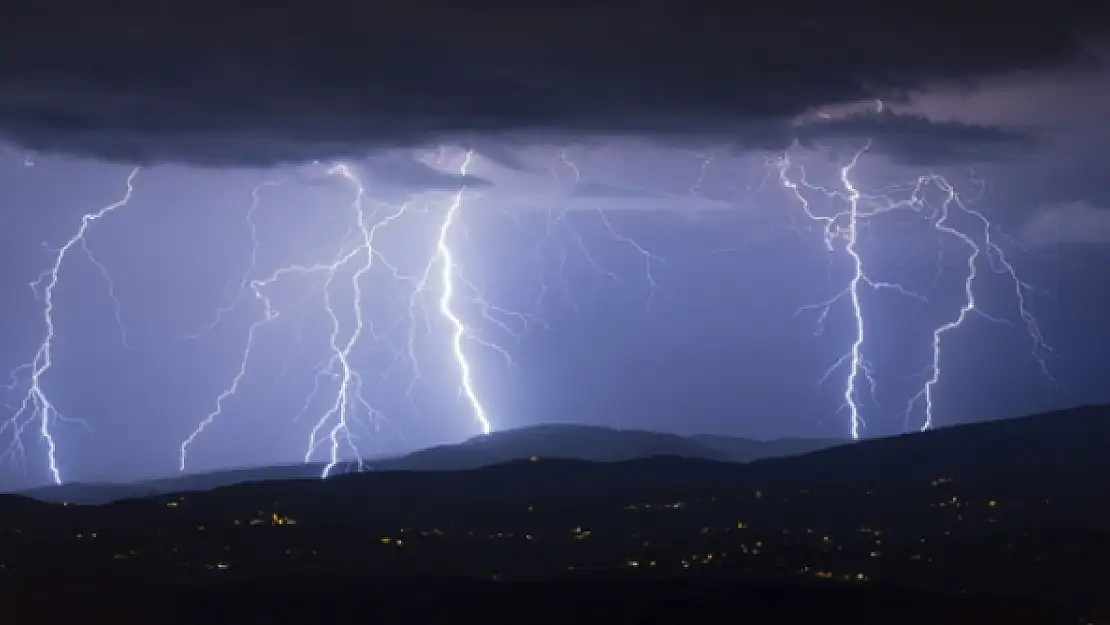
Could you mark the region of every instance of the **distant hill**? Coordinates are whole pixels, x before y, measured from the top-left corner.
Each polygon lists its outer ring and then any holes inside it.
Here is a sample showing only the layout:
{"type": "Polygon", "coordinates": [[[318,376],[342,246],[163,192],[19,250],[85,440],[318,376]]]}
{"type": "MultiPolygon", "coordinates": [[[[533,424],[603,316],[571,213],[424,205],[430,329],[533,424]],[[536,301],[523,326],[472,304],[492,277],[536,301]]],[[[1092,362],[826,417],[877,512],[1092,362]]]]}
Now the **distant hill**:
{"type": "Polygon", "coordinates": [[[784,438],[765,441],[708,434],[701,434],[690,437],[690,440],[706,447],[722,452],[732,461],[749,462],[763,459],[794,456],[845,444],[843,440],[833,439],[784,438]]]}
{"type": "Polygon", "coordinates": [[[1009,492],[1059,480],[1110,473],[1110,407],[1084,407],[1020,418],[952,427],[886,438],[870,439],[787,457],[768,457],[748,463],[732,462],[718,449],[696,456],[690,439],[672,435],[579,426],[540,426],[471,439],[460,444],[429,449],[401,458],[379,462],[374,472],[340,475],[321,483],[312,471],[309,479],[289,481],[253,474],[257,483],[221,487],[195,501],[221,506],[232,500],[256,505],[277,498],[330,510],[333,505],[352,519],[361,514],[378,515],[394,501],[422,500],[437,503],[479,501],[515,502],[534,499],[538,492],[551,499],[572,498],[582,500],[607,497],[616,492],[673,491],[772,486],[779,488],[916,488],[939,477],[958,475],[963,482],[999,483],[1009,492]],[[559,455],[560,448],[577,439],[580,456],[559,455]],[[623,445],[628,440],[640,441],[639,456],[623,445]],[[593,449],[581,441],[608,442],[593,449]],[[530,455],[544,460],[529,463],[530,455]],[[359,497],[346,496],[356,490],[359,497]]]}
{"type": "Polygon", "coordinates": [[[201,491],[246,482],[310,478],[319,476],[323,466],[315,465],[295,464],[253,468],[236,469],[207,473],[189,474],[178,477],[170,477],[131,483],[67,483],[60,486],[45,486],[26,491],[20,494],[42,501],[61,503],[66,502],[81,504],[98,504],[127,498],[142,497],[174,492],[201,491]]]}
{"type": "Polygon", "coordinates": [[[447,471],[474,468],[534,457],[549,459],[571,459],[598,462],[615,462],[659,456],[706,459],[722,462],[750,462],[767,458],[804,453],[845,443],[835,439],[758,440],[711,435],[684,436],[643,430],[622,430],[596,426],[571,424],[549,424],[491,433],[487,436],[475,437],[456,445],[447,445],[419,451],[400,458],[383,460],[372,465],[375,470],[447,471]]]}
{"type": "MultiPolygon", "coordinates": [[[[835,439],[784,439],[767,441],[712,435],[685,436],[641,430],[621,430],[597,426],[570,424],[548,424],[495,432],[459,443],[424,449],[403,456],[365,461],[366,467],[374,471],[453,471],[479,468],[534,457],[602,462],[617,462],[659,456],[702,459],[720,462],[747,462],[810,452],[845,443],[835,439]]],[[[22,494],[44,501],[95,504],[124,499],[176,492],[201,491],[246,482],[317,478],[324,466],[298,464],[230,470],[165,478],[134,483],[76,483],[33,489],[22,494]]]]}
{"type": "MultiPolygon", "coordinates": [[[[468,470],[385,470],[320,479],[270,480],[92,506],[61,506],[18,496],[0,496],[0,587],[9,579],[56,579],[60,569],[96,579],[105,573],[125,572],[153,580],[232,580],[268,575],[333,574],[356,570],[368,575],[425,577],[440,575],[515,581],[614,573],[671,579],[686,576],[894,585],[951,595],[994,594],[1047,601],[1099,617],[1110,617],[1104,569],[1110,554],[1110,424],[1110,406],[1078,408],[1022,418],[863,441],[786,458],[768,458],[749,463],[722,461],[722,450],[696,457],[696,443],[709,437],[679,437],[554,426],[502,433],[420,453],[413,467],[453,466],[498,457],[504,450],[556,454],[577,437],[599,442],[597,447],[571,447],[605,462],[563,458],[520,459],[468,470]],[[637,450],[649,456],[612,461],[637,450]]],[[[986,618],[974,622],[1021,622],[986,618]]]]}
{"type": "Polygon", "coordinates": [[[1083,406],[1024,417],[935,429],[926,432],[862,441],[854,445],[830,448],[797,457],[769,458],[750,467],[753,479],[807,482],[811,484],[884,484],[915,483],[945,475],[958,475],[977,480],[993,480],[1006,475],[1036,476],[1091,475],[1110,474],[1110,406],[1083,406]]]}

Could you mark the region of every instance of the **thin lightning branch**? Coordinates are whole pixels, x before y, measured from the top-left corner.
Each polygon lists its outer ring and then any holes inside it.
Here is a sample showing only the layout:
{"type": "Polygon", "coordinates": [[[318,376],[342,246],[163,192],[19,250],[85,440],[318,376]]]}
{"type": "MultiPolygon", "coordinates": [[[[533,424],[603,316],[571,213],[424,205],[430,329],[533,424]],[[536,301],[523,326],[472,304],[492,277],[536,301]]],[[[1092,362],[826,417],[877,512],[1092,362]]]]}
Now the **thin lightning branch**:
{"type": "MultiPolygon", "coordinates": [[[[257,224],[254,220],[254,214],[260,206],[262,190],[268,187],[277,186],[280,182],[272,180],[267,180],[252,189],[252,201],[245,218],[250,230],[251,242],[251,249],[249,263],[247,267],[240,276],[236,295],[230,303],[218,309],[213,319],[196,332],[183,338],[188,339],[199,339],[214,329],[222,322],[225,315],[233,311],[241,302],[247,293],[250,280],[256,269],[260,242],[258,238],[257,224]]],[[[233,282],[228,282],[225,292],[231,288],[233,282]]]]}
{"type": "Polygon", "coordinates": [[[120,340],[124,347],[130,349],[131,346],[129,342],[127,330],[122,318],[122,306],[116,294],[116,286],[114,281],[107,269],[96,257],[88,246],[86,238],[82,237],[80,240],[80,244],[88,259],[98,270],[102,277],[106,281],[108,295],[113,304],[114,317],[120,334],[120,340]]]}
{"type": "Polygon", "coordinates": [[[1051,381],[1056,381],[1048,367],[1045,355],[1054,351],[1046,341],[1037,320],[1029,309],[1025,295],[1034,290],[1033,286],[1019,277],[1016,270],[1006,257],[1004,252],[992,238],[993,226],[981,212],[967,207],[957,196],[957,201],[963,211],[975,217],[982,223],[984,240],[988,252],[987,256],[995,273],[1006,274],[1012,285],[1019,316],[1025,326],[1031,342],[1031,353],[1036,360],[1043,375],[1051,381]]]}
{"type": "MultiPolygon", "coordinates": [[[[654,274],[656,266],[668,267],[667,261],[630,237],[617,230],[603,209],[597,208],[591,210],[596,215],[607,233],[615,242],[631,248],[644,259],[644,274],[649,290],[647,302],[649,307],[660,290],[654,274]]],[[[548,213],[546,240],[553,240],[555,226],[560,225],[569,236],[582,257],[594,271],[620,285],[626,284],[615,272],[601,265],[590,250],[581,234],[569,224],[568,210],[561,208],[552,208],[548,213]]],[[[571,171],[573,175],[572,188],[580,183],[582,175],[579,166],[571,159],[567,150],[560,150],[558,160],[561,165],[571,171]]],[[[691,194],[695,195],[714,157],[688,153],[702,160],[701,174],[697,182],[691,189],[691,194]]],[[[565,249],[560,249],[560,257],[558,273],[565,288],[567,282],[565,276],[565,263],[569,255],[565,249]]],[[[554,164],[550,170],[557,183],[562,182],[554,164]]],[[[541,256],[537,248],[537,260],[541,256]]]]}
{"type": "Polygon", "coordinates": [[[688,190],[690,197],[699,197],[703,185],[709,169],[716,156],[715,153],[704,154],[688,151],[681,151],[682,154],[698,159],[701,163],[698,176],[694,184],[688,190]]]}
{"type": "Polygon", "coordinates": [[[559,158],[562,163],[573,172],[574,180],[574,184],[580,183],[581,179],[581,173],[577,165],[569,159],[568,151],[564,149],[565,150],[560,150],[559,158]]]}
{"type": "Polygon", "coordinates": [[[279,281],[283,277],[296,274],[305,275],[328,272],[333,269],[333,265],[317,265],[313,266],[296,266],[284,267],[264,278],[251,280],[248,285],[256,300],[262,304],[263,313],[260,319],[251,323],[238,368],[229,385],[217,395],[214,409],[204,417],[195,429],[180,445],[179,462],[179,470],[186,471],[188,450],[195,441],[223,412],[224,402],[235,395],[244,376],[246,375],[258,332],[264,326],[276,320],[279,316],[279,312],[275,310],[270,299],[265,292],[266,288],[279,281]]]}
{"type": "MultiPolygon", "coordinates": [[[[126,178],[126,192],[121,199],[81,218],[81,224],[72,237],[57,251],[52,267],[30,285],[36,293],[41,286],[43,308],[42,312],[45,334],[32,360],[18,367],[12,373],[14,381],[20,372],[28,372],[29,387],[13,416],[0,427],[0,434],[10,429],[13,443],[0,457],[23,456],[22,436],[27,425],[37,419],[40,434],[47,446],[48,468],[53,482],[60,485],[63,480],[57,457],[57,443],[52,432],[52,426],[56,421],[65,420],[42,386],[43,378],[53,365],[53,348],[56,330],[54,316],[55,303],[54,295],[67,254],[76,245],[85,246],[85,236],[92,223],[105,217],[127,204],[132,197],[134,180],[140,168],[134,168],[126,178]]],[[[108,282],[114,300],[114,284],[104,268],[90,255],[108,282]]]]}
{"type": "MultiPolygon", "coordinates": [[[[545,236],[542,243],[536,247],[535,256],[538,266],[543,264],[542,250],[545,244],[557,244],[557,233],[562,233],[569,237],[574,246],[592,270],[618,284],[623,284],[618,275],[601,264],[590,250],[580,232],[571,223],[567,209],[560,204],[555,203],[546,211],[545,236]]],[[[567,185],[572,190],[576,189],[581,181],[581,170],[570,157],[567,149],[561,149],[557,158],[558,162],[552,164],[550,171],[557,185],[563,186],[564,182],[558,171],[558,166],[568,169],[574,179],[567,185]]],[[[563,288],[564,299],[577,314],[578,308],[572,295],[566,275],[566,263],[570,255],[565,247],[557,246],[558,261],[556,273],[563,288]]],[[[548,288],[547,283],[543,280],[537,307],[541,307],[548,288]]]]}
{"type": "Polygon", "coordinates": [[[645,248],[633,239],[617,231],[608,218],[605,212],[599,209],[596,213],[610,235],[617,241],[634,249],[643,258],[645,277],[649,287],[648,304],[649,308],[657,293],[660,288],[653,274],[653,268],[655,264],[666,266],[666,260],[645,248]]]}

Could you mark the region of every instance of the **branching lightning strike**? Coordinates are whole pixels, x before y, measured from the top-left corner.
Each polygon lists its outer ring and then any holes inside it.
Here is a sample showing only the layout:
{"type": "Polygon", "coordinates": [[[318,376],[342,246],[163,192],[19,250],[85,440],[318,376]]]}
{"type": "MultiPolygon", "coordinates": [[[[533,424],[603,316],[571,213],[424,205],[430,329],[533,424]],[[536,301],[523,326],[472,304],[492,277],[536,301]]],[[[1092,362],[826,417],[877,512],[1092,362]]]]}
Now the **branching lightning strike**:
{"type": "MultiPolygon", "coordinates": [[[[310,463],[324,450],[322,477],[328,476],[347,458],[363,469],[355,427],[386,422],[382,412],[366,397],[366,384],[355,363],[361,345],[371,339],[388,347],[412,366],[408,397],[422,377],[417,347],[420,320],[429,336],[436,316],[448,329],[450,354],[458,380],[458,395],[481,433],[488,434],[494,425],[480,392],[469,350],[476,345],[499,354],[510,367],[514,364],[510,352],[486,336],[466,317],[475,313],[475,319],[519,340],[521,329],[541,321],[532,315],[510,311],[486,300],[477,284],[468,279],[454,244],[472,192],[465,183],[474,161],[474,151],[467,151],[457,170],[463,181],[456,192],[449,194],[422,271],[415,275],[406,275],[378,250],[378,238],[391,235],[389,226],[409,213],[429,214],[429,209],[371,201],[359,176],[350,165],[338,164],[327,171],[355,189],[350,208],[353,222],[331,261],[314,264],[290,264],[260,276],[259,251],[262,245],[256,220],[263,207],[263,191],[284,183],[270,179],[256,186],[245,218],[251,239],[249,261],[241,274],[223,291],[235,293],[200,330],[182,338],[199,340],[218,327],[233,310],[253,303],[259,314],[247,327],[245,341],[230,382],[216,395],[213,407],[179,444],[178,469],[186,471],[198,440],[229,412],[230,403],[251,371],[258,347],[269,327],[282,316],[274,300],[275,286],[297,279],[310,279],[330,323],[326,360],[313,369],[314,384],[295,420],[312,412],[322,399],[305,447],[303,462],[310,463]],[[364,311],[365,298],[378,296],[365,290],[364,279],[381,267],[396,281],[410,286],[408,344],[398,347],[377,332],[364,311]]],[[[48,448],[49,467],[54,483],[62,482],[52,424],[65,419],[43,388],[42,380],[53,364],[52,349],[55,338],[54,292],[68,252],[78,244],[106,281],[122,342],[129,345],[114,282],[104,265],[95,257],[84,236],[91,224],[126,204],[131,197],[136,168],[127,179],[127,193],[120,201],[84,217],[77,233],[57,253],[53,267],[32,285],[42,301],[46,335],[33,360],[12,371],[13,391],[23,382],[29,387],[9,420],[0,425],[0,434],[11,434],[13,443],[1,457],[24,457],[22,434],[37,419],[48,448]]],[[[602,210],[596,211],[601,223],[616,242],[634,249],[644,258],[647,281],[654,296],[657,286],[651,271],[662,259],[616,229],[602,210]]],[[[560,212],[550,224],[562,221],[591,265],[620,284],[617,274],[601,268],[560,212]]],[[[560,162],[580,180],[578,167],[563,150],[560,162]]],[[[280,375],[286,375],[287,359],[280,375]]]]}
{"type": "MultiPolygon", "coordinates": [[[[459,306],[459,295],[470,294],[468,303],[480,307],[483,318],[516,337],[506,318],[527,322],[529,317],[503,309],[485,301],[476,285],[466,279],[452,249],[451,241],[469,191],[464,183],[452,196],[437,230],[433,252],[420,276],[406,276],[377,249],[376,239],[391,224],[410,211],[409,204],[391,205],[379,203],[374,211],[366,208],[365,186],[351,167],[342,163],[331,168],[328,174],[340,176],[355,188],[356,196],[351,206],[355,223],[342,249],[331,263],[285,266],[264,277],[253,279],[259,243],[252,215],[259,206],[259,190],[273,181],[256,188],[248,217],[253,243],[250,266],[242,276],[240,294],[230,305],[220,309],[215,320],[201,332],[212,329],[241,299],[247,289],[262,306],[262,316],[251,324],[237,370],[229,385],[217,396],[215,406],[181,444],[178,469],[187,469],[189,449],[206,429],[223,414],[226,401],[235,395],[247,371],[259,330],[279,317],[266,290],[283,279],[294,275],[322,277],[324,308],[331,323],[328,360],[316,373],[313,387],[298,417],[308,411],[328,379],[337,383],[330,400],[312,427],[303,461],[310,463],[321,446],[329,450],[321,477],[328,477],[342,460],[343,449],[348,450],[360,471],[364,466],[353,428],[360,411],[371,417],[383,417],[363,393],[365,383],[351,358],[366,334],[383,341],[364,318],[362,280],[379,264],[385,267],[393,278],[413,286],[409,300],[410,326],[406,350],[413,374],[408,389],[410,393],[422,375],[416,350],[418,309],[423,309],[425,325],[431,333],[430,316],[423,298],[434,291],[438,292],[437,311],[449,326],[451,351],[459,377],[459,390],[482,434],[488,434],[493,425],[475,384],[472,364],[467,355],[466,343],[475,343],[498,352],[512,365],[508,351],[480,335],[465,320],[459,306]],[[349,274],[346,291],[352,302],[348,311],[342,315],[333,304],[341,274],[349,274]],[[344,331],[344,324],[354,327],[344,331]]],[[[467,151],[458,172],[465,179],[468,174],[474,153],[467,151]]]]}
{"type": "Polygon", "coordinates": [[[807,182],[804,168],[792,164],[788,152],[776,162],[781,185],[796,201],[810,220],[821,226],[825,248],[831,253],[837,251],[837,244],[850,261],[852,272],[846,287],[825,301],[800,307],[798,313],[818,310],[817,325],[820,334],[833,305],[847,299],[853,319],[853,339],[849,350],[826,371],[819,381],[823,382],[842,366],[848,369],[841,409],[849,411],[849,428],[852,439],[858,439],[866,425],[861,411],[859,382],[866,379],[871,398],[875,398],[877,383],[872,366],[863,353],[868,319],[861,298],[861,285],[874,290],[889,290],[928,303],[926,296],[896,283],[876,281],[870,277],[863,254],[859,248],[859,232],[862,225],[880,215],[903,209],[925,213],[937,231],[956,239],[970,250],[964,284],[964,303],[953,319],[935,328],[932,333],[932,359],[927,371],[929,376],[919,392],[910,399],[903,413],[907,426],[916,406],[923,403],[922,432],[934,425],[934,393],[941,376],[942,337],[962,326],[974,314],[988,321],[1013,325],[1005,319],[988,314],[977,304],[975,295],[981,257],[986,256],[993,271],[1006,277],[1012,283],[1019,315],[1030,337],[1033,355],[1045,376],[1052,379],[1045,357],[1051,350],[1027,304],[1027,296],[1033,286],[1022,280],[993,236],[994,226],[983,213],[969,206],[944,176],[934,173],[918,177],[906,199],[896,199],[887,193],[861,191],[851,178],[854,170],[871,145],[868,141],[839,172],[840,189],[829,189],[807,182]],[[808,192],[816,192],[829,200],[843,203],[845,207],[830,215],[817,214],[807,197],[808,192]],[[977,238],[949,222],[952,206],[979,223],[982,229],[977,238]],[[938,206],[927,202],[925,192],[930,188],[939,190],[946,197],[938,206]],[[791,173],[796,167],[798,174],[792,178],[791,173]]]}
{"type": "MultiPolygon", "coordinates": [[[[355,363],[358,348],[369,338],[389,346],[411,366],[409,395],[422,376],[417,349],[419,319],[430,336],[434,315],[447,327],[449,348],[458,383],[458,394],[481,433],[489,434],[494,424],[479,390],[469,348],[480,347],[495,351],[512,366],[510,352],[488,339],[468,319],[469,311],[516,339],[518,325],[526,327],[536,318],[488,303],[478,285],[468,279],[453,242],[463,224],[470,190],[465,183],[475,154],[469,150],[457,169],[464,182],[448,197],[421,273],[407,276],[378,250],[379,237],[389,236],[391,225],[411,212],[428,213],[407,203],[393,205],[369,200],[363,182],[352,167],[341,163],[327,171],[355,189],[350,208],[352,225],[329,263],[283,266],[265,275],[257,276],[260,242],[255,220],[265,188],[282,183],[267,180],[254,189],[246,219],[252,241],[249,264],[237,281],[235,299],[218,309],[213,320],[189,338],[199,338],[220,324],[227,313],[249,301],[261,309],[248,327],[238,366],[226,387],[216,396],[213,408],[179,446],[179,470],[186,471],[193,446],[224,413],[249,372],[257,344],[267,327],[281,316],[272,299],[274,286],[299,276],[315,281],[330,325],[326,360],[314,370],[314,385],[298,416],[310,413],[321,393],[327,396],[308,437],[303,460],[309,464],[325,448],[324,478],[348,457],[364,468],[355,426],[384,421],[381,411],[365,396],[366,384],[355,363]],[[366,318],[364,279],[380,267],[410,288],[407,344],[396,349],[366,318]],[[338,305],[340,297],[350,298],[350,304],[338,305]]],[[[907,424],[917,408],[923,410],[922,431],[934,425],[935,391],[941,380],[942,341],[974,315],[1001,324],[1011,322],[985,313],[976,298],[983,261],[1012,284],[1018,313],[1043,373],[1050,375],[1045,356],[1051,351],[1026,301],[1033,287],[1022,279],[999,245],[993,225],[985,215],[968,204],[941,174],[919,175],[906,199],[896,199],[889,190],[870,192],[855,183],[853,173],[871,146],[868,142],[840,170],[838,187],[830,190],[807,181],[804,168],[791,162],[789,151],[775,162],[781,186],[795,199],[810,222],[820,226],[826,250],[844,255],[852,274],[844,288],[823,302],[802,306],[797,312],[816,311],[819,333],[834,306],[846,301],[854,322],[850,349],[823,374],[822,381],[843,368],[847,370],[841,409],[848,412],[851,437],[859,438],[867,425],[863,415],[864,382],[875,398],[877,379],[865,349],[869,343],[866,292],[890,291],[928,303],[927,296],[898,284],[874,279],[860,241],[860,229],[883,214],[905,210],[923,214],[938,232],[968,248],[963,304],[956,315],[932,331],[932,357],[923,386],[907,403],[904,414],[907,424]],[[829,215],[814,209],[809,198],[815,194],[842,205],[829,215]],[[950,219],[955,211],[979,225],[970,232],[950,219]],[[927,189],[940,190],[945,199],[935,206],[924,197],[927,189]]],[[[83,217],[79,229],[56,253],[52,267],[31,284],[43,307],[45,334],[33,359],[13,370],[11,390],[27,386],[11,417],[0,425],[0,435],[12,435],[12,443],[0,458],[24,457],[22,434],[35,423],[47,446],[48,468],[54,483],[62,483],[53,425],[64,419],[42,384],[52,366],[55,337],[55,291],[69,251],[78,244],[106,281],[122,341],[129,344],[114,283],[106,268],[92,253],[85,236],[92,224],[129,203],[138,167],[127,177],[127,193],[118,201],[83,217]]],[[[615,228],[603,210],[593,210],[610,238],[642,255],[650,302],[659,288],[652,270],[666,261],[615,228]]],[[[615,273],[602,267],[589,252],[581,235],[568,225],[565,207],[548,212],[548,238],[560,224],[594,270],[623,285],[615,273]]],[[[563,150],[556,163],[580,182],[582,172],[563,150]]],[[[689,194],[697,196],[713,156],[694,155],[702,160],[700,175],[689,194]]],[[[568,253],[561,249],[560,274],[568,253]]]]}
{"type": "Polygon", "coordinates": [[[115,316],[120,328],[122,341],[127,345],[127,337],[120,313],[120,304],[115,294],[115,285],[105,267],[92,254],[87,245],[86,234],[92,223],[104,218],[127,204],[132,197],[135,178],[140,168],[134,168],[126,178],[126,192],[122,198],[94,212],[85,214],[76,232],[56,252],[52,266],[41,274],[30,286],[42,303],[42,316],[45,334],[32,360],[11,371],[10,391],[26,383],[27,388],[13,415],[0,426],[0,434],[10,433],[13,442],[0,458],[24,457],[23,434],[27,426],[37,420],[39,432],[47,447],[48,469],[53,482],[60,485],[63,479],[57,456],[57,444],[52,427],[55,422],[68,420],[58,409],[43,386],[43,378],[53,366],[53,348],[56,335],[54,296],[67,255],[75,245],[80,245],[90,260],[107,282],[110,297],[115,305],[115,316]],[[20,378],[21,374],[26,374],[25,381],[20,378]]]}
{"type": "MultiPolygon", "coordinates": [[[[660,291],[660,287],[655,275],[656,267],[669,267],[667,260],[616,228],[605,210],[595,207],[587,211],[595,214],[609,238],[619,245],[629,248],[642,258],[644,278],[648,288],[647,306],[649,306],[660,291]]],[[[625,282],[612,270],[604,266],[589,249],[582,234],[570,224],[568,211],[565,207],[553,206],[547,212],[545,241],[554,241],[557,226],[569,236],[581,256],[593,271],[618,285],[624,286],[625,282]]],[[[582,170],[563,148],[558,154],[558,163],[553,163],[550,171],[557,184],[564,184],[556,166],[560,165],[572,173],[571,189],[577,187],[582,178],[582,170]]],[[[565,275],[565,265],[569,255],[567,249],[559,248],[558,272],[568,302],[577,311],[569,292],[565,275]]],[[[692,193],[701,182],[713,157],[709,157],[703,161],[698,183],[692,188],[692,193]]],[[[542,250],[537,246],[536,255],[538,261],[542,250]]],[[[547,290],[545,283],[541,301],[547,290]]]]}

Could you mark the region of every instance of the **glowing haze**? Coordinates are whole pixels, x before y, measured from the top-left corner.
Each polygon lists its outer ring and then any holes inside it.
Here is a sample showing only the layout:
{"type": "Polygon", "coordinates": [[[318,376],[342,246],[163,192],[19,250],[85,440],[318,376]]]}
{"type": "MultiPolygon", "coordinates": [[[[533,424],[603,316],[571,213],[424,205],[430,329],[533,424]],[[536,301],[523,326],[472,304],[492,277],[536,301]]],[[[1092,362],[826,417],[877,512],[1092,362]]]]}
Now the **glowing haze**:
{"type": "Polygon", "coordinates": [[[941,46],[928,12],[897,24],[875,13],[813,15],[812,43],[783,47],[790,12],[730,16],[756,28],[746,35],[709,28],[694,5],[635,12],[604,1],[537,18],[484,2],[462,17],[445,6],[389,10],[367,24],[353,4],[325,1],[310,14],[195,5],[190,16],[162,16],[140,3],[122,2],[111,20],[71,10],[63,20],[21,3],[0,21],[0,216],[3,232],[4,356],[13,370],[0,433],[4,488],[72,480],[127,479],[264,463],[318,462],[322,474],[367,467],[373,457],[541,422],[560,421],[757,437],[884,435],[1104,400],[1110,357],[1094,346],[1110,337],[1098,314],[1110,301],[1110,191],[1096,163],[1110,141],[1100,122],[1108,95],[1101,31],[1065,12],[965,20],[941,46]],[[41,47],[60,28],[89,54],[62,58],[41,47]],[[612,45],[640,60],[639,70],[621,62],[612,45]],[[765,66],[721,62],[758,54],[765,66]],[[159,53],[132,55],[137,44],[159,53]]]}

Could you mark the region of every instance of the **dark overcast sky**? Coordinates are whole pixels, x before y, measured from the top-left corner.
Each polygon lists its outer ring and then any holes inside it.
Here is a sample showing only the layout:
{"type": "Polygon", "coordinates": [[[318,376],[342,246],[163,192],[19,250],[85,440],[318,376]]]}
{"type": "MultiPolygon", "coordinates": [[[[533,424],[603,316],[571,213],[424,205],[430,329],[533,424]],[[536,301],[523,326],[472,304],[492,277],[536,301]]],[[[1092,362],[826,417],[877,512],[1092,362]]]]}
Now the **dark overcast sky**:
{"type": "MultiPolygon", "coordinates": [[[[459,440],[478,432],[458,385],[434,283],[426,298],[432,325],[414,332],[421,378],[415,385],[407,348],[412,281],[435,253],[436,235],[455,189],[469,188],[450,240],[458,271],[457,309],[479,337],[502,345],[514,361],[469,340],[476,387],[497,429],[558,420],[759,437],[848,435],[847,414],[838,411],[846,370],[817,381],[852,343],[850,310],[839,302],[816,337],[816,317],[795,310],[835,295],[852,276],[843,245],[825,252],[820,231],[779,183],[774,163],[786,153],[814,183],[837,185],[839,169],[869,140],[853,178],[867,193],[943,173],[995,227],[991,234],[1029,287],[1023,295],[1053,351],[1041,353],[1056,382],[1042,376],[1014,292],[997,260],[980,256],[980,308],[1005,324],[974,317],[943,342],[942,377],[934,397],[937,426],[1110,400],[1110,329],[1101,310],[1110,304],[1110,188],[1105,175],[1110,48],[1096,2],[1023,3],[1000,12],[986,2],[788,2],[751,8],[696,1],[513,3],[492,2],[302,3],[12,0],[0,7],[0,282],[3,301],[1,355],[13,368],[33,357],[45,330],[42,304],[28,288],[89,213],[121,197],[131,167],[141,165],[130,204],[88,228],[87,246],[112,277],[129,346],[123,346],[106,282],[79,244],[66,256],[54,294],[53,364],[41,385],[69,421],[54,423],[59,462],[68,480],[125,479],[175,472],[179,444],[211,409],[238,369],[249,327],[264,311],[247,296],[219,327],[198,340],[182,340],[230,302],[251,258],[251,191],[266,180],[256,217],[256,279],[286,264],[328,262],[348,243],[354,186],[326,172],[337,161],[351,164],[373,198],[413,207],[379,234],[379,262],[362,286],[368,340],[352,353],[367,397],[383,416],[356,435],[367,454],[459,440]],[[467,149],[477,151],[466,180],[456,175],[467,149]],[[473,286],[493,307],[475,304],[473,286]]],[[[931,331],[959,312],[968,249],[916,212],[873,218],[861,227],[858,248],[872,277],[926,293],[930,302],[864,289],[865,349],[879,392],[859,399],[871,436],[918,426],[920,413],[905,421],[904,406],[929,376],[931,331]]],[[[300,460],[313,423],[334,396],[334,377],[313,377],[329,353],[323,282],[293,278],[269,290],[282,317],[257,333],[255,359],[216,423],[191,447],[191,469],[300,460]],[[298,419],[316,378],[321,390],[298,419]]],[[[22,416],[23,437],[0,428],[0,450],[15,443],[0,488],[49,480],[38,422],[22,416]]],[[[352,310],[347,273],[331,293],[341,316],[352,310]]],[[[8,403],[17,411],[29,384],[26,370],[18,371],[8,403]]],[[[807,196],[819,212],[845,208],[814,191],[807,196]]],[[[966,212],[952,225],[976,226],[966,212]]]]}

